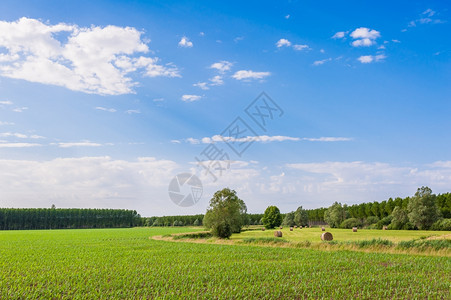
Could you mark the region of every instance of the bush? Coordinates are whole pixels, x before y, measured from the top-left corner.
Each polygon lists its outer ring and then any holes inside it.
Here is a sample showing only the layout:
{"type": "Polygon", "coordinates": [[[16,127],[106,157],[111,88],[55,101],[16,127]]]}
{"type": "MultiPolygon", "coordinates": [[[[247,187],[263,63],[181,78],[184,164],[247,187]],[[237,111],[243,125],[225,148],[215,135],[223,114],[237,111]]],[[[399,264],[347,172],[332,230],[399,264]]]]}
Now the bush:
{"type": "Polygon", "coordinates": [[[432,225],[430,229],[432,230],[436,230],[451,231],[451,219],[449,218],[445,219],[443,219],[439,220],[432,225]]]}
{"type": "Polygon", "coordinates": [[[361,227],[362,225],[361,221],[355,218],[350,218],[345,220],[340,224],[340,228],[350,229],[354,227],[361,227]]]}
{"type": "Polygon", "coordinates": [[[217,223],[213,225],[211,229],[211,233],[215,236],[219,237],[220,238],[229,238],[232,234],[232,229],[230,225],[226,222],[220,222],[222,223],[217,223]]]}
{"type": "Polygon", "coordinates": [[[376,223],[376,227],[377,229],[381,229],[384,227],[382,226],[387,226],[391,223],[392,219],[392,216],[390,215],[386,217],[385,217],[376,223]]]}
{"type": "Polygon", "coordinates": [[[380,220],[377,216],[370,216],[366,218],[364,224],[367,226],[375,224],[380,220]]]}

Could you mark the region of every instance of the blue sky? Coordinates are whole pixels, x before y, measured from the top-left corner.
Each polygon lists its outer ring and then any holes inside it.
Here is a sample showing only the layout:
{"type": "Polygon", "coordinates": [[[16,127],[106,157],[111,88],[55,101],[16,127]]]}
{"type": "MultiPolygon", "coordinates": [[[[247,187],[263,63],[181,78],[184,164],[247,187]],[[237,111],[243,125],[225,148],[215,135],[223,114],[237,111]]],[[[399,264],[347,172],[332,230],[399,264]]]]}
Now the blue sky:
{"type": "Polygon", "coordinates": [[[428,185],[437,193],[448,192],[451,185],[450,128],[450,7],[443,1],[320,2],[314,1],[233,1],[212,3],[195,1],[19,1],[1,1],[0,10],[0,207],[49,207],[53,202],[58,207],[101,207],[134,208],[144,215],[159,215],[203,213],[214,190],[227,186],[237,190],[251,212],[261,212],[269,205],[278,205],[282,211],[294,210],[300,205],[309,208],[328,206],[336,200],[350,204],[411,195],[422,185],[428,185]],[[196,205],[184,209],[172,203],[167,193],[170,180],[181,171],[198,175],[204,187],[203,196],[196,205]],[[283,111],[283,115],[269,120],[264,131],[246,114],[245,110],[263,90],[283,111]],[[195,163],[204,150],[213,145],[229,155],[225,170],[215,179],[195,163]],[[250,147],[239,157],[228,147],[223,131],[239,116],[253,129],[236,142],[250,147]]]}

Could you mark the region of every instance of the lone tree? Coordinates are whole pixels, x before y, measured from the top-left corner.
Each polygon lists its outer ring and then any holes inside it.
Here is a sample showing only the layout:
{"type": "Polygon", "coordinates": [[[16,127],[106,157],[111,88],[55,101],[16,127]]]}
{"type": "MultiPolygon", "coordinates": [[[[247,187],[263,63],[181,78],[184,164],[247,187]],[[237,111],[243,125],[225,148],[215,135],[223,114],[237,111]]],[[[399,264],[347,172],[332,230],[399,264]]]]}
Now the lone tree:
{"type": "Polygon", "coordinates": [[[298,207],[294,214],[294,220],[297,226],[304,226],[308,225],[308,212],[302,208],[302,206],[298,207]]]}
{"type": "Polygon", "coordinates": [[[346,206],[342,207],[341,203],[335,202],[332,206],[327,209],[324,215],[324,219],[326,223],[327,223],[333,228],[338,228],[342,222],[346,219],[346,206]]]}
{"type": "Polygon", "coordinates": [[[275,206],[269,206],[265,211],[262,221],[263,225],[268,229],[271,229],[277,226],[280,226],[282,222],[282,216],[279,209],[275,206]]]}
{"type": "Polygon", "coordinates": [[[210,204],[204,217],[203,223],[206,228],[211,229],[212,235],[222,238],[229,238],[232,233],[239,233],[246,222],[247,214],[247,208],[243,200],[238,198],[235,191],[225,187],[224,189],[216,192],[210,201],[210,204]]]}
{"type": "Polygon", "coordinates": [[[436,195],[432,194],[432,190],[428,187],[424,187],[419,188],[415,194],[410,200],[407,208],[409,221],[416,226],[420,230],[428,229],[440,216],[440,212],[436,204],[436,195]]]}

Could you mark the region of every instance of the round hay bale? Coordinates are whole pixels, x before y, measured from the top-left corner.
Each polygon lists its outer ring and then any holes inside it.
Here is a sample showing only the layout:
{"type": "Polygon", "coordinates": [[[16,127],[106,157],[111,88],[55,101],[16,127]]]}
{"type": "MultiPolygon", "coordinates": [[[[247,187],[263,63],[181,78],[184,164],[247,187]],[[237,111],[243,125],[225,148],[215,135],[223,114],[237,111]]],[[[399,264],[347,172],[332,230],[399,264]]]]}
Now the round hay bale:
{"type": "Polygon", "coordinates": [[[299,226],[300,229],[304,228],[302,227],[304,226],[299,226]]]}
{"type": "Polygon", "coordinates": [[[283,227],[281,226],[278,228],[283,229],[283,227]]]}
{"type": "Polygon", "coordinates": [[[352,230],[353,232],[357,232],[357,227],[353,227],[352,230]]]}
{"type": "Polygon", "coordinates": [[[265,231],[265,228],[263,226],[262,231],[265,231]]]}
{"type": "Polygon", "coordinates": [[[387,226],[383,226],[383,230],[387,230],[389,228],[387,226]]]}
{"type": "Polygon", "coordinates": [[[326,241],[332,241],[333,239],[333,237],[331,233],[329,232],[324,232],[323,234],[322,232],[321,239],[321,240],[326,241]]]}
{"type": "Polygon", "coordinates": [[[321,230],[324,231],[325,231],[325,227],[322,227],[321,230]]]}
{"type": "Polygon", "coordinates": [[[280,231],[275,231],[274,234],[275,237],[282,237],[282,232],[280,231]]]}
{"type": "Polygon", "coordinates": [[[293,227],[290,227],[290,231],[293,231],[293,227]]]}
{"type": "Polygon", "coordinates": [[[297,228],[296,224],[294,227],[295,228],[297,228]]]}

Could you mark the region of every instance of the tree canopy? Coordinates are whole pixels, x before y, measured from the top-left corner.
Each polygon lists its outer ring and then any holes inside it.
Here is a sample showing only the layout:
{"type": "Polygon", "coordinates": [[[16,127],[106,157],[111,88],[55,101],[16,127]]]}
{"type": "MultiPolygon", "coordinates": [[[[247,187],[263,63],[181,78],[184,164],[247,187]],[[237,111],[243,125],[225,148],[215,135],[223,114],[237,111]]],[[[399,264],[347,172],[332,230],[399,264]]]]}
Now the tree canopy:
{"type": "Polygon", "coordinates": [[[269,206],[265,211],[262,221],[263,225],[268,229],[271,229],[277,226],[280,226],[282,222],[282,216],[279,209],[275,206],[269,206]]]}
{"type": "Polygon", "coordinates": [[[203,223],[206,228],[211,229],[213,235],[222,238],[226,238],[230,237],[232,233],[239,233],[244,225],[246,224],[247,218],[247,208],[243,200],[239,199],[235,191],[225,187],[224,189],[216,192],[211,199],[204,218],[203,223]]]}

